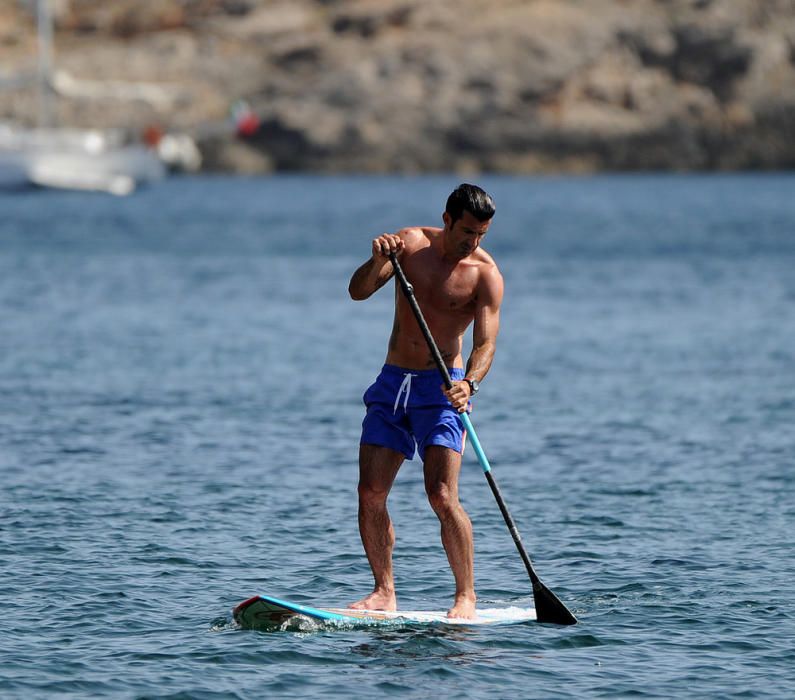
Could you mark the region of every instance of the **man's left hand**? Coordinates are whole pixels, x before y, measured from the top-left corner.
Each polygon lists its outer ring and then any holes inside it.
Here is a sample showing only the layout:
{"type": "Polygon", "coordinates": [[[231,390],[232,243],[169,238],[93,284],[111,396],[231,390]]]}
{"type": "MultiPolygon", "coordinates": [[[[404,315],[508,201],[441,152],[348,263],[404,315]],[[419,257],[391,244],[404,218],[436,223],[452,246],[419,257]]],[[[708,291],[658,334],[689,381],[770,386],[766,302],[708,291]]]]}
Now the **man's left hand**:
{"type": "Polygon", "coordinates": [[[454,408],[460,413],[466,412],[471,393],[469,384],[465,381],[453,381],[451,389],[446,390],[443,385],[442,390],[454,408]]]}

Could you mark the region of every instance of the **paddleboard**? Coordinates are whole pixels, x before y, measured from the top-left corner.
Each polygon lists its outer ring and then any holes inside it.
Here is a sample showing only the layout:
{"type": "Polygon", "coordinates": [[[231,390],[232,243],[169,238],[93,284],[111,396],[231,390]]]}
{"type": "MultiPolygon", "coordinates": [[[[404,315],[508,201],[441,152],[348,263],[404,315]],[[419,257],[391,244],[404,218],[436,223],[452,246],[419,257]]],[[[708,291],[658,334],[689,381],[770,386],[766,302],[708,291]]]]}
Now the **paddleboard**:
{"type": "Polygon", "coordinates": [[[294,603],[265,595],[257,595],[237,605],[233,611],[234,620],[244,629],[286,629],[292,622],[302,619],[332,626],[355,626],[425,624],[470,625],[502,625],[534,621],[536,617],[535,609],[514,607],[498,608],[478,608],[475,619],[448,618],[445,611],[394,611],[357,610],[346,608],[319,608],[294,603]]]}

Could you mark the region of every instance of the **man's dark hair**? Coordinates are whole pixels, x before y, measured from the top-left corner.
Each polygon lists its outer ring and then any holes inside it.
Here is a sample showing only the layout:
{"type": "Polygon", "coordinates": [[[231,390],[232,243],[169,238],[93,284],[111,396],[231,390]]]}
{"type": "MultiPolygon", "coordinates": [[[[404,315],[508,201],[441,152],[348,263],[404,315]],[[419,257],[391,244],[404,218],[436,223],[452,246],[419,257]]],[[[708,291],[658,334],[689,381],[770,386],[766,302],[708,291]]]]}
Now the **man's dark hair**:
{"type": "Polygon", "coordinates": [[[488,221],[493,217],[496,209],[492,197],[478,186],[464,183],[454,190],[448,198],[445,210],[452,219],[451,223],[455,223],[462,215],[465,210],[481,222],[488,221]]]}

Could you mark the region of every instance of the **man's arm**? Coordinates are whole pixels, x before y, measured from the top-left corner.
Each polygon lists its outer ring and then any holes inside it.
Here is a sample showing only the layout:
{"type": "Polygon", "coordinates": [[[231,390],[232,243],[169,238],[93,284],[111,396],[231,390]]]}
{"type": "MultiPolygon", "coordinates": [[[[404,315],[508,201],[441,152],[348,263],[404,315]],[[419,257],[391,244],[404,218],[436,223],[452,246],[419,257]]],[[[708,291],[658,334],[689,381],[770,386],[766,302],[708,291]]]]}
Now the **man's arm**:
{"type": "Polygon", "coordinates": [[[400,255],[405,245],[404,241],[400,234],[383,234],[372,241],[372,256],[355,271],[350,281],[348,290],[352,300],[365,300],[386,283],[394,274],[394,269],[389,258],[389,253],[394,252],[400,255]]]}
{"type": "MultiPolygon", "coordinates": [[[[465,378],[481,382],[490,369],[496,348],[496,341],[499,330],[500,308],[503,296],[503,279],[496,266],[491,266],[478,283],[478,300],[475,312],[473,332],[473,347],[467,362],[465,378]]],[[[471,394],[470,385],[465,381],[453,382],[453,387],[448,393],[448,397],[454,407],[460,412],[465,410],[471,394]]]]}

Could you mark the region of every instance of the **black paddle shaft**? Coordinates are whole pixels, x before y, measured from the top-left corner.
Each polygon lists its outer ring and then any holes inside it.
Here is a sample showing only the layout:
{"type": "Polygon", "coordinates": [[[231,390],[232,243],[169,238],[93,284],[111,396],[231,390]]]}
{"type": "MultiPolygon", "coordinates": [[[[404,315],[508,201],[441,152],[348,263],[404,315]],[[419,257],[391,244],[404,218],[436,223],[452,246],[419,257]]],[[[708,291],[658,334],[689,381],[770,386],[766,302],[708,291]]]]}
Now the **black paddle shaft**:
{"type": "Polygon", "coordinates": [[[411,307],[420,328],[424,336],[436,364],[444,380],[444,384],[448,390],[453,386],[451,378],[448,370],[436,343],[425,320],[421,310],[415,297],[413,287],[407,279],[398,261],[395,253],[391,252],[389,256],[400,285],[411,307]]]}
{"type": "MultiPolygon", "coordinates": [[[[538,621],[564,625],[576,624],[576,618],[556,596],[545,586],[536,573],[522,542],[519,532],[489,468],[484,470],[485,476],[524,564],[532,584],[537,617],[538,621]]],[[[448,370],[415,297],[413,287],[406,277],[394,252],[390,252],[389,257],[402,290],[409,303],[435,362],[443,378],[447,390],[453,386],[448,370]]],[[[476,436],[471,436],[476,440],[476,436]]]]}

